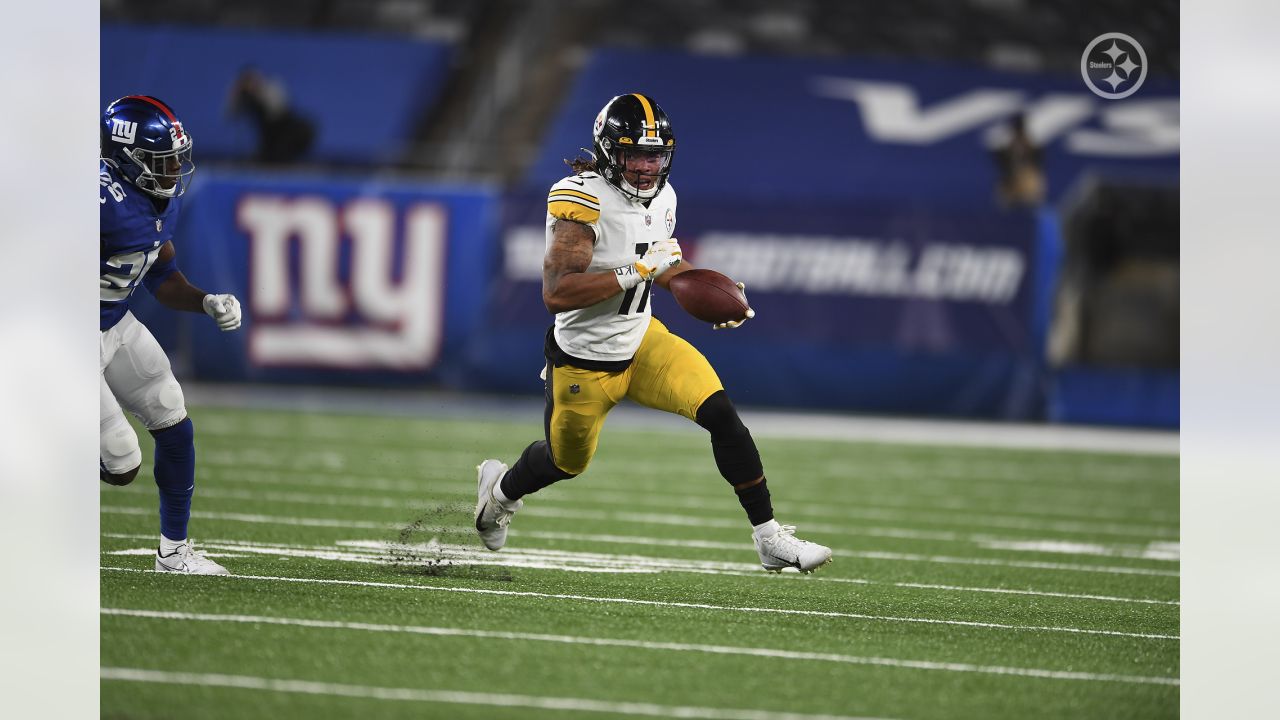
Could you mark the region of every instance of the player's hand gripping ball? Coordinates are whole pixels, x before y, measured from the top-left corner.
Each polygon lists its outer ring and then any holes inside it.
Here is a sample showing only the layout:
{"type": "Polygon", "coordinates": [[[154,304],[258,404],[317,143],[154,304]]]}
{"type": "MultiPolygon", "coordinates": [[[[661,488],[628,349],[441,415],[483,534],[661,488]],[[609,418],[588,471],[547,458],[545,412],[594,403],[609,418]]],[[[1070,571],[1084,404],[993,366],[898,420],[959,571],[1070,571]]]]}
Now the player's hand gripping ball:
{"type": "Polygon", "coordinates": [[[670,281],[670,290],[680,306],[693,317],[713,324],[716,329],[736,327],[755,315],[746,298],[743,284],[735,282],[721,273],[708,269],[693,269],[674,275],[670,281]]]}

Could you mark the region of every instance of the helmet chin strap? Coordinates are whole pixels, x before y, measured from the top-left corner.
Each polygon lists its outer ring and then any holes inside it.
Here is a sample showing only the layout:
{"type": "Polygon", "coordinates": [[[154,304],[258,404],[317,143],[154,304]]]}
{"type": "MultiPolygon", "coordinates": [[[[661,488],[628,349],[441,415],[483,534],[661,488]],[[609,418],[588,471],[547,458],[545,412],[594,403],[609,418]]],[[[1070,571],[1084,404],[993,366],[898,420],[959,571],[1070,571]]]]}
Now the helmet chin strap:
{"type": "Polygon", "coordinates": [[[177,196],[177,191],[180,184],[180,180],[175,182],[170,188],[163,188],[160,183],[160,178],[153,173],[143,172],[134,183],[140,189],[153,196],[163,199],[171,199],[177,196]]]}
{"type": "Polygon", "coordinates": [[[656,181],[652,187],[646,190],[641,190],[636,188],[628,182],[624,175],[620,174],[619,179],[620,184],[625,192],[646,200],[651,199],[657,194],[658,186],[656,181]]]}
{"type": "Polygon", "coordinates": [[[152,191],[156,196],[168,199],[170,199],[176,196],[177,184],[167,189],[160,187],[157,181],[152,191]]]}

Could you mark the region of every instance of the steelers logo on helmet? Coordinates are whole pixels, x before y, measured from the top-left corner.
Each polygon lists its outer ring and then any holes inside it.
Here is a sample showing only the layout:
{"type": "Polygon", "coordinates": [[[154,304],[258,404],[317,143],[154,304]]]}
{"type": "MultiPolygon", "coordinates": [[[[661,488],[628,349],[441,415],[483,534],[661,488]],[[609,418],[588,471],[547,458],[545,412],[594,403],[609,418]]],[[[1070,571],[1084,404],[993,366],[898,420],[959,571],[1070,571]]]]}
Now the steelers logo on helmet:
{"type": "Polygon", "coordinates": [[[153,196],[166,199],[183,195],[194,172],[191,137],[168,105],[153,96],[131,95],[116,100],[106,108],[100,124],[100,157],[114,166],[130,182],[141,190],[153,196]]]}
{"type": "Polygon", "coordinates": [[[641,201],[651,200],[665,187],[671,170],[675,146],[675,139],[668,116],[652,98],[639,92],[613,97],[597,115],[593,128],[594,153],[597,161],[597,169],[605,179],[631,198],[641,201]]]}

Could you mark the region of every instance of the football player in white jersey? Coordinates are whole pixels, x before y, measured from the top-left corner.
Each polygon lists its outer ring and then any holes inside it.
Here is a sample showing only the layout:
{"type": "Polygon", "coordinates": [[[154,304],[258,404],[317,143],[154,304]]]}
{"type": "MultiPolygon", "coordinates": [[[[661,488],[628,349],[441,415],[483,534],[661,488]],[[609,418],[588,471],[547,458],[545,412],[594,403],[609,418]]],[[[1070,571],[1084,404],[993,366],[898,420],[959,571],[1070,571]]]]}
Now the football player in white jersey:
{"type": "MultiPolygon", "coordinates": [[[[611,98],[594,120],[592,158],[571,162],[575,174],[553,185],[548,197],[547,248],[544,259],[543,301],[556,318],[545,339],[545,438],[530,444],[511,468],[493,458],[478,465],[477,531],[490,551],[503,548],[511,518],[523,505],[522,497],[585,471],[597,447],[599,433],[608,412],[624,397],[645,406],[680,414],[709,431],[715,461],[722,476],[731,484],[753,527],[753,539],[764,569],[775,572],[789,566],[808,573],[831,560],[831,549],[795,537],[793,526],[780,525],[774,517],[759,452],[705,356],[652,315],[649,299],[654,283],[668,290],[671,277],[690,268],[673,236],[677,196],[668,181],[676,144],[667,114],[647,95],[632,93],[611,98]]],[[[744,320],[716,325],[718,329],[738,327],[744,320]]]]}

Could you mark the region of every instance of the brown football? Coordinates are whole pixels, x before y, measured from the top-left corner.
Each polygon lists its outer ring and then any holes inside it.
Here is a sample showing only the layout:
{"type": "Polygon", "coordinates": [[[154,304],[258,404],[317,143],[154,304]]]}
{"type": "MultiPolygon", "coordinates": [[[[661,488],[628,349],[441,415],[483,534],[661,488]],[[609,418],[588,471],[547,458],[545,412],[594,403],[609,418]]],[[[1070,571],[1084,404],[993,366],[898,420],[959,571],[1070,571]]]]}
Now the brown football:
{"type": "Polygon", "coordinates": [[[745,319],[749,306],[744,294],[729,277],[710,269],[694,269],[674,275],[669,282],[670,291],[680,306],[693,317],[706,322],[720,323],[745,319]]]}

